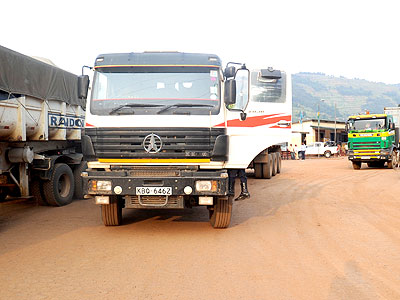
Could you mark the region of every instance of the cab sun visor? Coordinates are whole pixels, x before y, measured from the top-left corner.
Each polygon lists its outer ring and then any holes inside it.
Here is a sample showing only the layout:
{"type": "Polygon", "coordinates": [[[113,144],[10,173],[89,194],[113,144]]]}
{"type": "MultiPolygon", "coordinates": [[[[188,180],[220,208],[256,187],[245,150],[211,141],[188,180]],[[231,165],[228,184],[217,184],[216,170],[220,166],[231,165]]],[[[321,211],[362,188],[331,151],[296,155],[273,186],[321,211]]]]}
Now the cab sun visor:
{"type": "Polygon", "coordinates": [[[280,79],[282,77],[281,72],[280,70],[266,69],[261,69],[261,77],[265,79],[280,79]]]}

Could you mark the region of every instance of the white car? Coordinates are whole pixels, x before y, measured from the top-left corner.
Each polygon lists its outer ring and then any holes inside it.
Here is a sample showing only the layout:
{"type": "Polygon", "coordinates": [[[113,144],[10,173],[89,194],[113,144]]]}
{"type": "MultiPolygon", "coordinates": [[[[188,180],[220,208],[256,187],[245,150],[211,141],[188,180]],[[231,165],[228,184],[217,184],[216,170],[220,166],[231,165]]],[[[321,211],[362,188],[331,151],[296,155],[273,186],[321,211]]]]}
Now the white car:
{"type": "Polygon", "coordinates": [[[308,155],[323,155],[327,158],[331,157],[333,155],[338,153],[338,147],[336,146],[324,146],[324,143],[322,142],[316,142],[306,146],[306,149],[305,154],[308,155]]]}

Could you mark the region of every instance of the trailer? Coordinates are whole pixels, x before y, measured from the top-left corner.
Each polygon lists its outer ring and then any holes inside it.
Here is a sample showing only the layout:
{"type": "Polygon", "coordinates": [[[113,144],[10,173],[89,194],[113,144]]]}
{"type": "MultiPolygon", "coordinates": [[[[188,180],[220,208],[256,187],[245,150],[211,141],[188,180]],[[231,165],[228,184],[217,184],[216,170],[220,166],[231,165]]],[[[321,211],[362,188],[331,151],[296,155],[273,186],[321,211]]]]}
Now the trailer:
{"type": "Polygon", "coordinates": [[[85,95],[79,92],[79,86],[83,84],[87,77],[79,77],[57,67],[0,46],[0,201],[10,197],[21,197],[26,198],[33,197],[42,205],[62,206],[68,204],[73,200],[73,196],[83,198],[81,172],[87,168],[81,150],[81,138],[85,114],[84,110],[86,102],[85,95]]]}

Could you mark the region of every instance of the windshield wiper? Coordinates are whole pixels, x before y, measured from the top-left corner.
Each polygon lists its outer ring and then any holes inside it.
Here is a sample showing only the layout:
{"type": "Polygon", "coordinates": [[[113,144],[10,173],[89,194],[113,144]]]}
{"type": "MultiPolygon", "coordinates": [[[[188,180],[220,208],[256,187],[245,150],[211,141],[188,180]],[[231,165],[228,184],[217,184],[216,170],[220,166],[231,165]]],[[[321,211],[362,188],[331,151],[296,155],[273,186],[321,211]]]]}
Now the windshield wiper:
{"type": "Polygon", "coordinates": [[[158,111],[157,110],[157,114],[160,114],[170,109],[171,108],[188,107],[214,107],[213,105],[201,104],[193,104],[177,103],[178,104],[173,104],[165,106],[165,107],[158,111]]]}
{"type": "Polygon", "coordinates": [[[111,110],[109,113],[111,115],[115,113],[124,108],[128,108],[143,107],[159,107],[164,105],[156,104],[123,104],[111,110]]]}

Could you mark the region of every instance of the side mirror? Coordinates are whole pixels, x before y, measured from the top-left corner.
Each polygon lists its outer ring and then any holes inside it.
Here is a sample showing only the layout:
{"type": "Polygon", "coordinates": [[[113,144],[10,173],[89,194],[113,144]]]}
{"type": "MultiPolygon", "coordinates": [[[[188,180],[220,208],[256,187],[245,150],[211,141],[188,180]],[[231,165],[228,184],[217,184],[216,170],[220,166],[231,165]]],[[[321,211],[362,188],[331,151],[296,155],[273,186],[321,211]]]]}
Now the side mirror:
{"type": "Polygon", "coordinates": [[[246,120],[247,116],[248,115],[244,112],[241,112],[240,115],[241,122],[242,121],[246,120]]]}
{"type": "Polygon", "coordinates": [[[235,67],[233,66],[229,66],[231,67],[226,67],[224,73],[225,78],[230,78],[235,77],[236,71],[235,67]]]}
{"type": "Polygon", "coordinates": [[[395,123],[390,123],[390,128],[391,130],[395,130],[395,123]]]}
{"type": "Polygon", "coordinates": [[[82,75],[78,77],[78,98],[83,99],[87,99],[89,84],[89,76],[87,75],[82,75]]]}
{"type": "Polygon", "coordinates": [[[234,79],[227,79],[225,83],[224,97],[224,101],[226,105],[228,105],[235,104],[236,100],[236,80],[234,79]]]}

